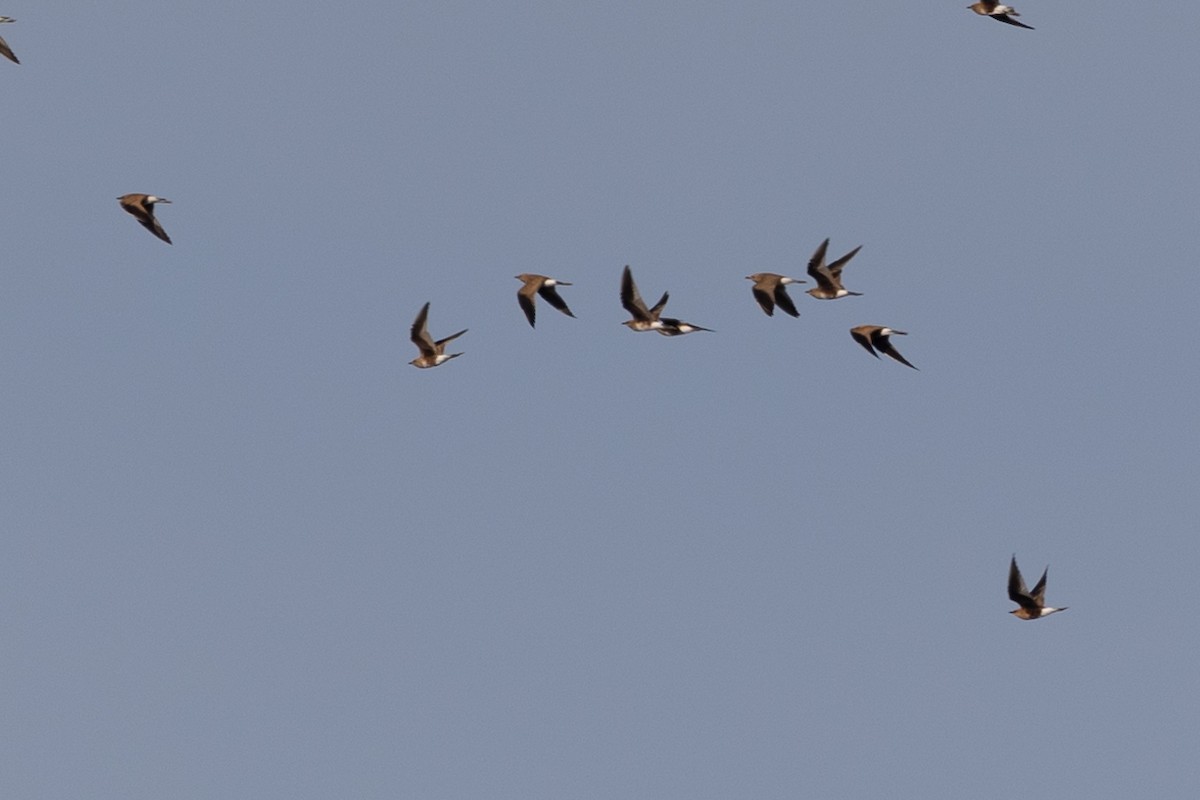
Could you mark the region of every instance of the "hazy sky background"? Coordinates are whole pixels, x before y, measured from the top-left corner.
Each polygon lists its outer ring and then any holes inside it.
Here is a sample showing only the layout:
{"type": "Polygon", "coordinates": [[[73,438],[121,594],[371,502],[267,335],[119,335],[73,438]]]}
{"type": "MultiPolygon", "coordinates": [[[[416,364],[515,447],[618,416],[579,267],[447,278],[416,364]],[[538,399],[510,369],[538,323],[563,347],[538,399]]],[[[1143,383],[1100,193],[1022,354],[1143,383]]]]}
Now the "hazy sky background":
{"type": "Polygon", "coordinates": [[[884,8],[877,3],[489,2],[7,2],[2,34],[23,63],[0,62],[0,411],[0,676],[0,796],[23,800],[577,799],[1194,798],[1200,784],[1197,358],[1200,25],[1191,5],[1017,3],[1030,32],[975,16],[960,2],[884,8]],[[797,275],[825,236],[834,255],[864,245],[843,276],[862,297],[819,303],[793,288],[802,317],[762,315],[743,276],[762,270],[797,275]],[[649,300],[669,289],[668,314],[717,330],[675,339],[626,331],[617,293],[625,263],[649,300]],[[1013,552],[1031,584],[1050,563],[1048,601],[1072,610],[1035,623],[1011,618],[1004,579],[1013,552]],[[436,370],[412,369],[408,325],[426,300],[435,337],[467,327],[462,357],[436,370]],[[561,277],[575,320],[541,306],[537,331],[520,314],[513,275],[528,271],[561,277]],[[861,323],[908,330],[897,346],[921,371],[869,357],[847,333],[861,323]],[[128,191],[170,197],[158,215],[175,246],[157,241],[114,201],[128,191]]]}

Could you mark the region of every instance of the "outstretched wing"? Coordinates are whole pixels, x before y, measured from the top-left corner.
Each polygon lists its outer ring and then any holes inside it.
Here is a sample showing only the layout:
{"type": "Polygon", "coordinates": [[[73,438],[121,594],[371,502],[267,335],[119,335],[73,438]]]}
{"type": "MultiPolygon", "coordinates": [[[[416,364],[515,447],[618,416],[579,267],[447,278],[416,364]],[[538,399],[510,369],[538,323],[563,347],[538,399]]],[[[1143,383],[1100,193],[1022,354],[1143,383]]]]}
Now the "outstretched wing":
{"type": "Polygon", "coordinates": [[[657,320],[663,309],[667,303],[669,298],[669,292],[664,292],[664,293],[657,303],[649,310],[650,321],[657,320]]]}
{"type": "Polygon", "coordinates": [[[538,294],[549,304],[556,309],[570,317],[575,317],[565,302],[558,293],[554,285],[544,284],[538,290],[538,294]]]}
{"type": "Polygon", "coordinates": [[[622,276],[620,295],[622,305],[635,319],[643,321],[651,321],[650,313],[643,300],[633,279],[630,267],[626,264],[622,276]]]}
{"type": "Polygon", "coordinates": [[[1032,600],[1016,562],[1014,555],[1011,561],[1008,583],[1008,595],[1012,601],[1024,607],[1032,605],[1032,600]]]}
{"type": "Polygon", "coordinates": [[[871,354],[877,358],[880,358],[872,344],[872,340],[870,335],[871,331],[869,326],[860,326],[851,329],[850,333],[854,339],[858,343],[871,354]]]}
{"type": "Polygon", "coordinates": [[[798,317],[799,313],[788,293],[784,284],[780,283],[776,288],[774,292],[774,300],[781,310],[793,317],[798,317]]]}
{"type": "Polygon", "coordinates": [[[519,290],[517,295],[519,304],[521,308],[524,312],[531,327],[535,327],[536,310],[534,299],[530,296],[525,294],[523,290],[519,290]]]}
{"type": "Polygon", "coordinates": [[[840,281],[841,273],[847,263],[861,250],[862,246],[860,245],[849,252],[828,266],[827,270],[834,279],[840,281]]]}
{"type": "Polygon", "coordinates": [[[1048,572],[1048,566],[1030,594],[1039,607],[1044,606],[1044,597],[1046,588],[1046,584],[1048,572]]]}
{"type": "Polygon", "coordinates": [[[157,237],[168,244],[172,244],[171,240],[155,216],[151,206],[147,217],[139,217],[139,221],[143,226],[157,237]]]}
{"type": "Polygon", "coordinates": [[[20,62],[3,38],[0,38],[0,54],[7,58],[13,62],[19,64],[20,62]]]}
{"type": "Polygon", "coordinates": [[[1027,29],[1033,30],[1034,28],[1011,18],[1008,14],[991,14],[991,18],[1008,24],[1027,29]]]}
{"type": "Polygon", "coordinates": [[[464,329],[438,341],[435,344],[439,353],[443,351],[446,344],[466,333],[468,329],[464,329]]]}
{"type": "Polygon", "coordinates": [[[824,262],[829,241],[827,237],[818,247],[810,259],[807,268],[807,274],[814,279],[821,288],[831,290],[835,288],[825,267],[824,262]]]}
{"type": "Polygon", "coordinates": [[[892,358],[914,369],[917,369],[914,365],[907,361],[895,348],[890,341],[890,338],[877,331],[872,337],[872,344],[880,351],[888,355],[892,358]]]}
{"type": "Polygon", "coordinates": [[[753,296],[764,312],[769,316],[773,316],[775,304],[775,300],[772,293],[760,288],[756,286],[752,290],[753,296]]]}
{"type": "Polygon", "coordinates": [[[428,301],[422,308],[415,319],[410,329],[410,340],[416,345],[423,355],[435,355],[435,346],[427,331],[427,317],[430,305],[428,301]]]}

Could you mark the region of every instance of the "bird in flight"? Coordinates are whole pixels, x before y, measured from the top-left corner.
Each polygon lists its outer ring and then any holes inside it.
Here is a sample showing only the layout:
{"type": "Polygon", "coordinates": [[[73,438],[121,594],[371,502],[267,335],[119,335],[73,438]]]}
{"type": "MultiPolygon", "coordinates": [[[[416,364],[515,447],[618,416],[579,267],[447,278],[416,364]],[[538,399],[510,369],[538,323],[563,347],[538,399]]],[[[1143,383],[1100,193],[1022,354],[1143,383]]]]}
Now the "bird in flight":
{"type": "Polygon", "coordinates": [[[1046,606],[1044,600],[1048,566],[1031,593],[1027,588],[1017,565],[1014,554],[1011,560],[1008,583],[1008,594],[1011,600],[1020,607],[1009,612],[1024,620],[1038,619],[1068,608],[1066,607],[1057,608],[1046,606]]]}
{"type": "Polygon", "coordinates": [[[171,204],[170,200],[146,194],[135,193],[124,195],[117,198],[122,208],[137,219],[140,224],[164,242],[172,244],[171,240],[155,216],[154,205],[160,203],[171,204]]]}
{"type": "Polygon", "coordinates": [[[819,245],[809,262],[807,272],[816,282],[817,286],[805,292],[816,299],[829,300],[839,299],[848,296],[861,296],[862,293],[849,291],[844,288],[841,279],[841,274],[846,264],[861,250],[861,246],[855,248],[831,264],[825,265],[826,252],[829,242],[828,238],[819,245]]]}
{"type": "Polygon", "coordinates": [[[918,369],[900,354],[891,343],[889,337],[893,335],[906,335],[908,333],[882,326],[868,325],[861,325],[850,329],[851,336],[869,352],[879,358],[878,352],[885,353],[895,360],[912,368],[918,369]]]}
{"type": "Polygon", "coordinates": [[[669,293],[665,292],[657,303],[652,308],[647,308],[633,279],[630,267],[626,265],[623,272],[620,290],[621,305],[631,314],[632,318],[622,323],[632,330],[639,332],[663,329],[663,323],[660,319],[661,313],[669,298],[669,293]]]}
{"type": "Polygon", "coordinates": [[[754,281],[752,292],[755,299],[766,314],[772,316],[776,306],[786,313],[794,317],[798,317],[799,313],[786,290],[787,284],[807,282],[774,273],[764,272],[746,276],[746,279],[754,281]]]}
{"type": "Polygon", "coordinates": [[[1023,28],[1033,30],[1033,27],[1022,23],[1012,18],[1020,15],[1014,8],[1000,3],[996,0],[980,0],[967,7],[980,15],[986,15],[998,21],[1023,28]]]}
{"type": "Polygon", "coordinates": [[[571,317],[575,316],[556,290],[555,286],[569,286],[573,284],[536,274],[523,273],[514,277],[524,283],[518,291],[517,295],[520,306],[524,312],[531,327],[535,327],[536,311],[535,301],[538,294],[554,308],[571,317]]]}
{"type": "Polygon", "coordinates": [[[462,355],[462,353],[444,354],[446,344],[467,332],[467,328],[435,342],[430,336],[427,329],[427,319],[430,303],[426,302],[415,319],[410,330],[410,338],[420,351],[420,356],[408,363],[419,368],[430,368],[438,366],[449,360],[462,355]]]}

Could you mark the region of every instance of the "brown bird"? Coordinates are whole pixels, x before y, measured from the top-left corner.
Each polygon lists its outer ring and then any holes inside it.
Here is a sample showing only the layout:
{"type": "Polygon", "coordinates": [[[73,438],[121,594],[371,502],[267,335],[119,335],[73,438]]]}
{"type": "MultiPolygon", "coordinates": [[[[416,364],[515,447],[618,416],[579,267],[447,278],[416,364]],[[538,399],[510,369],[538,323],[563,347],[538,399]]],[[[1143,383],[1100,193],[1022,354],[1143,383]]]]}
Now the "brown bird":
{"type": "MultiPolygon", "coordinates": [[[[20,64],[19,60],[8,45],[3,38],[0,38],[0,54],[15,63],[20,64]]],[[[15,19],[5,16],[0,16],[0,24],[5,23],[12,23],[16,21],[15,19]]]]}
{"type": "Polygon", "coordinates": [[[877,350],[912,368],[917,369],[914,365],[909,362],[894,348],[889,339],[890,335],[907,335],[907,333],[881,326],[867,325],[862,325],[850,329],[851,336],[869,352],[879,358],[877,350]]]}
{"type": "Polygon", "coordinates": [[[553,307],[570,317],[575,317],[568,307],[565,301],[557,294],[556,286],[569,286],[573,284],[536,274],[523,273],[514,277],[524,283],[517,293],[519,303],[526,316],[531,327],[535,327],[536,310],[535,303],[535,295],[539,295],[553,307]]]}
{"type": "Polygon", "coordinates": [[[444,354],[446,344],[467,332],[467,328],[435,342],[430,336],[427,329],[427,319],[430,303],[426,302],[415,319],[410,330],[410,339],[418,348],[421,355],[408,363],[419,368],[430,368],[438,366],[451,359],[458,357],[464,353],[444,354]]]}
{"type": "Polygon", "coordinates": [[[647,308],[633,279],[630,267],[626,265],[623,272],[620,290],[621,305],[630,313],[633,318],[622,323],[634,331],[641,332],[652,330],[661,330],[664,326],[659,317],[669,298],[669,293],[665,292],[657,303],[651,308],[647,308]]]}
{"type": "Polygon", "coordinates": [[[766,314],[772,317],[776,304],[784,312],[794,317],[798,317],[799,313],[786,290],[786,285],[793,283],[802,283],[806,282],[774,273],[764,272],[746,276],[746,279],[754,281],[752,292],[755,299],[766,314]]]}
{"type": "Polygon", "coordinates": [[[1009,612],[1024,620],[1038,619],[1063,610],[1067,610],[1067,607],[1057,608],[1045,606],[1044,598],[1048,570],[1048,566],[1032,592],[1027,589],[1014,557],[1011,560],[1008,583],[1008,594],[1011,600],[1020,607],[1009,612]]]}
{"type": "Polygon", "coordinates": [[[846,264],[861,250],[861,246],[855,248],[831,264],[825,265],[826,251],[830,240],[826,238],[814,253],[808,264],[807,273],[817,282],[818,286],[805,292],[817,299],[830,300],[849,296],[861,296],[862,293],[847,291],[842,284],[841,274],[846,264]]]}
{"type": "Polygon", "coordinates": [[[1033,30],[1034,28],[1011,18],[1021,15],[1013,8],[1000,3],[996,0],[981,0],[967,7],[969,9],[980,15],[986,15],[998,21],[1023,28],[1033,30]]]}
{"type": "Polygon", "coordinates": [[[117,198],[122,208],[137,219],[140,224],[164,242],[172,244],[171,240],[156,218],[153,205],[161,203],[170,204],[170,200],[146,194],[134,193],[124,195],[117,198]]]}

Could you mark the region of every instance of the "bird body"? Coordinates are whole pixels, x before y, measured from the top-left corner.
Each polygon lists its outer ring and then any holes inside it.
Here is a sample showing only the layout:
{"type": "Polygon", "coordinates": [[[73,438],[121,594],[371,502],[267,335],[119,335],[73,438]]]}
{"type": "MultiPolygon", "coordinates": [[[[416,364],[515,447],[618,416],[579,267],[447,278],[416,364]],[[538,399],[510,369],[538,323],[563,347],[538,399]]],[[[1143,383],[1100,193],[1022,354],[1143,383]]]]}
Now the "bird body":
{"type": "Polygon", "coordinates": [[[171,240],[157,219],[154,212],[154,204],[171,204],[170,200],[156,196],[137,193],[123,195],[117,198],[122,208],[137,219],[140,224],[164,242],[172,244],[171,240]]]}
{"type": "Polygon", "coordinates": [[[433,341],[427,330],[427,319],[430,303],[426,302],[415,319],[410,330],[410,339],[419,348],[420,356],[408,363],[419,368],[430,368],[438,366],[464,353],[445,354],[446,344],[467,332],[467,328],[437,341],[433,341]]]}
{"type": "Polygon", "coordinates": [[[850,329],[851,336],[869,352],[879,358],[878,352],[883,352],[895,360],[912,368],[918,369],[900,354],[891,343],[889,337],[893,335],[907,335],[906,332],[897,330],[882,326],[868,325],[861,325],[850,329]]]}
{"type": "Polygon", "coordinates": [[[768,316],[772,316],[776,306],[786,313],[796,318],[800,315],[786,289],[787,284],[807,282],[774,273],[763,272],[746,276],[746,280],[753,280],[752,294],[762,309],[768,316]]]}
{"type": "Polygon", "coordinates": [[[855,248],[831,264],[825,265],[826,250],[830,241],[827,237],[818,247],[809,261],[807,272],[817,283],[816,287],[805,292],[816,299],[831,300],[838,299],[848,296],[861,296],[862,293],[847,291],[842,284],[841,275],[846,264],[861,250],[861,245],[855,248]]]}
{"type": "Polygon", "coordinates": [[[661,313],[670,296],[666,291],[655,306],[647,308],[633,279],[630,267],[626,265],[623,271],[620,294],[622,305],[633,317],[622,324],[637,332],[655,331],[665,336],[678,336],[693,332],[712,330],[673,318],[662,318],[661,313]]]}
{"type": "Polygon", "coordinates": [[[535,298],[539,295],[550,305],[570,317],[575,316],[570,310],[566,303],[557,292],[555,286],[571,286],[571,283],[554,279],[543,275],[524,273],[514,277],[523,282],[523,286],[519,289],[517,294],[519,304],[524,312],[531,327],[535,327],[536,313],[535,298]]]}
{"type": "Polygon", "coordinates": [[[981,0],[967,7],[969,9],[980,15],[985,15],[1004,23],[1023,28],[1032,30],[1035,28],[1011,18],[1021,15],[1013,8],[1000,3],[996,0],[981,0]]]}
{"type": "Polygon", "coordinates": [[[1032,592],[1028,590],[1015,560],[1015,555],[1011,559],[1008,583],[1008,595],[1013,602],[1017,603],[1019,607],[1009,612],[1021,619],[1028,620],[1039,619],[1066,609],[1068,607],[1047,607],[1044,600],[1048,570],[1048,566],[1032,592]]]}

